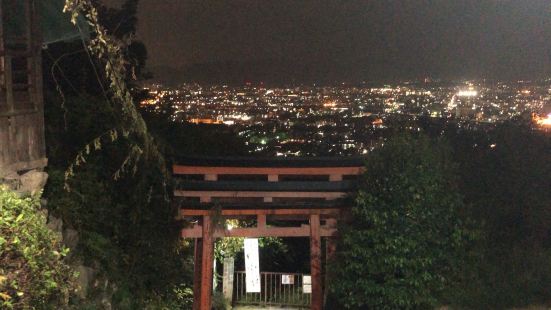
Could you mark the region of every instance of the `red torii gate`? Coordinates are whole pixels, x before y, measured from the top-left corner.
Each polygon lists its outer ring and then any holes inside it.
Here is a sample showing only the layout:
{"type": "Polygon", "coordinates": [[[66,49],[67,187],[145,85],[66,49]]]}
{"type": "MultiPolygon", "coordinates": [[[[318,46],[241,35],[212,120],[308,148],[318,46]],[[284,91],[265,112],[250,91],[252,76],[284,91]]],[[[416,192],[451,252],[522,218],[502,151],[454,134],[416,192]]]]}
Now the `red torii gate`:
{"type": "Polygon", "coordinates": [[[334,238],[337,232],[336,224],[347,206],[343,199],[355,187],[357,176],[363,172],[363,158],[317,158],[269,159],[233,158],[186,158],[173,166],[174,177],[180,179],[174,193],[181,203],[181,217],[186,218],[194,218],[198,221],[191,227],[182,229],[182,238],[195,238],[194,309],[210,310],[211,304],[214,249],[215,238],[230,237],[310,237],[310,259],[312,284],[311,309],[321,310],[323,306],[323,297],[321,251],[321,237],[327,237],[327,257],[331,257],[335,250],[334,238]],[[221,217],[225,219],[256,219],[256,227],[226,229],[225,227],[214,227],[213,217],[221,217]],[[295,220],[309,222],[298,227],[270,227],[266,222],[281,219],[288,221],[295,220]]]}

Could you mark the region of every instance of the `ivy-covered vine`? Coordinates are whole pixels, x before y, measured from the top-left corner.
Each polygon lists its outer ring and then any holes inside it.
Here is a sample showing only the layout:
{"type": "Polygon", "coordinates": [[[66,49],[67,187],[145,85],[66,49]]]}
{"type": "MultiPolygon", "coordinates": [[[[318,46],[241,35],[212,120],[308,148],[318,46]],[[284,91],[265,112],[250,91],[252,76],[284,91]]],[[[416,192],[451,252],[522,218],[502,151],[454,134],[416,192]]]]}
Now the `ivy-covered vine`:
{"type": "Polygon", "coordinates": [[[77,20],[80,16],[84,17],[91,29],[93,35],[86,45],[87,51],[98,60],[102,67],[109,84],[109,94],[110,103],[121,111],[122,122],[119,128],[114,128],[95,138],[84,147],[76,156],[74,161],[69,166],[65,174],[65,188],[69,189],[67,180],[73,176],[75,167],[86,162],[86,158],[92,151],[101,149],[103,141],[116,141],[121,135],[126,138],[133,137],[138,143],[131,143],[129,154],[114,175],[117,180],[124,171],[132,170],[135,174],[137,167],[136,163],[142,158],[151,161],[155,161],[164,169],[166,165],[164,158],[158,149],[152,137],[149,133],[145,122],[134,104],[132,96],[125,79],[127,69],[123,51],[130,42],[130,38],[120,40],[109,34],[99,21],[97,9],[90,0],[65,0],[64,12],[71,14],[71,22],[78,27],[77,20]]]}

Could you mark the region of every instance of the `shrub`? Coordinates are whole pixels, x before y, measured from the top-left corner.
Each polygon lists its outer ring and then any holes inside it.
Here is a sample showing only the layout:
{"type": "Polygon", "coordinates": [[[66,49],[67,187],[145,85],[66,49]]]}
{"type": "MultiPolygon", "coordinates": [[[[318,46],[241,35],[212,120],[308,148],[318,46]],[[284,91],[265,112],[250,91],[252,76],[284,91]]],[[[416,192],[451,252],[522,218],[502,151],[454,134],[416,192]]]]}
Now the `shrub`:
{"type": "Polygon", "coordinates": [[[73,286],[74,273],[63,260],[69,250],[61,246],[59,239],[46,225],[46,216],[39,211],[39,197],[21,198],[16,194],[0,186],[0,308],[13,309],[51,309],[60,308],[67,305],[73,286]]]}

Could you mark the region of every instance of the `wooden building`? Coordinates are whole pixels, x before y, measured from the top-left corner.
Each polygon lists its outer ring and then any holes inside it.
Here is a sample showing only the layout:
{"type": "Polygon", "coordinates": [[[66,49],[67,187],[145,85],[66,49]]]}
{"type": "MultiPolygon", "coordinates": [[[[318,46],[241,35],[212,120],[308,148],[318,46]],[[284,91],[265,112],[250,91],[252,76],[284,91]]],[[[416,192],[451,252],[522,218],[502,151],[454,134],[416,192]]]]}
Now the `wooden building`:
{"type": "Polygon", "coordinates": [[[38,14],[38,0],[0,0],[0,163],[0,178],[14,172],[22,172],[35,169],[43,169],[47,163],[45,148],[43,104],[42,81],[41,46],[42,45],[38,14]]]}

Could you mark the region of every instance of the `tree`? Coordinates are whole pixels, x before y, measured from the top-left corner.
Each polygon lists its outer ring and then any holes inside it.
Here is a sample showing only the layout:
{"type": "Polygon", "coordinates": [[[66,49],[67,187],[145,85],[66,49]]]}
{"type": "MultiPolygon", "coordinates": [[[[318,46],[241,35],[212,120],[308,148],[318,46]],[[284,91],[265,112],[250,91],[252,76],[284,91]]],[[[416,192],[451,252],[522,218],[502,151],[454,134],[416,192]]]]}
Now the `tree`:
{"type": "MultiPolygon", "coordinates": [[[[169,116],[138,109],[128,86],[130,64],[135,64],[129,57],[131,53],[122,42],[108,35],[113,34],[119,39],[134,30],[135,19],[117,11],[99,9],[99,14],[89,0],[66,0],[67,8],[71,13],[84,15],[93,28],[92,40],[87,46],[91,56],[90,60],[87,53],[67,54],[63,45],[50,47],[51,63],[46,63],[46,76],[51,78],[48,89],[62,90],[57,98],[52,91],[46,97],[46,132],[48,147],[50,181],[46,189],[49,211],[63,219],[65,225],[79,232],[79,240],[71,258],[98,269],[98,280],[110,285],[99,285],[89,292],[85,301],[77,301],[81,307],[93,307],[99,300],[98,296],[110,296],[114,307],[118,309],[162,309],[181,309],[189,306],[189,285],[192,279],[192,247],[179,239],[180,223],[176,221],[177,207],[171,201],[172,181],[163,158],[171,158],[175,154],[181,154],[194,142],[181,142],[191,134],[179,123],[172,122],[169,116]],[[117,16],[127,18],[133,22],[125,25],[115,34],[111,28],[117,27],[117,16]],[[176,145],[169,145],[167,137],[173,137],[179,141],[176,145]],[[105,29],[98,23],[98,18],[107,24],[105,29]],[[71,172],[72,178],[65,178],[67,169],[71,172]],[[63,190],[66,184],[72,191],[63,190]],[[148,120],[147,127],[142,116],[148,120]],[[104,87],[98,87],[100,81],[104,87]]],[[[209,140],[199,141],[207,144],[212,140],[221,146],[224,138],[214,132],[208,134],[209,140]]],[[[123,9],[135,15],[135,0],[128,0],[123,9]]]]}
{"type": "Polygon", "coordinates": [[[551,210],[551,177],[551,136],[533,128],[530,119],[521,118],[502,124],[484,134],[465,132],[452,136],[455,157],[460,166],[461,190],[475,220],[483,224],[477,248],[481,258],[476,264],[476,272],[469,282],[455,290],[454,303],[473,309],[501,309],[550,303],[551,297],[549,286],[551,279],[551,210]]]}
{"type": "MultiPolygon", "coordinates": [[[[164,196],[171,192],[166,173],[155,161],[139,161],[136,173],[127,173],[114,180],[113,176],[128,155],[131,141],[121,139],[105,144],[86,158],[86,163],[75,170],[75,176],[68,181],[71,188],[70,193],[64,190],[64,171],[74,156],[83,146],[84,142],[115,126],[118,120],[109,104],[100,98],[82,95],[81,97],[68,97],[63,111],[58,103],[46,105],[48,152],[50,160],[48,171],[50,176],[45,195],[48,200],[49,211],[62,218],[66,226],[79,232],[79,243],[72,251],[72,258],[98,269],[98,276],[109,281],[116,289],[106,288],[107,294],[113,294],[113,305],[120,309],[130,309],[143,308],[155,295],[165,301],[173,297],[173,289],[191,281],[192,261],[185,257],[189,249],[182,244],[178,234],[179,224],[175,219],[177,213],[174,205],[164,196]]],[[[89,302],[94,302],[92,291],[89,302]]]]}
{"type": "Polygon", "coordinates": [[[433,142],[426,137],[401,136],[393,139],[369,156],[366,163],[366,168],[349,222],[341,228],[342,234],[338,255],[332,276],[331,289],[343,307],[351,309],[406,309],[429,308],[437,304],[437,296],[453,278],[467,243],[474,235],[459,215],[459,211],[464,207],[461,196],[456,189],[453,166],[450,162],[448,149],[441,142],[433,142]]]}
{"type": "MultiPolygon", "coordinates": [[[[60,91],[60,98],[46,96],[46,134],[49,142],[48,156],[52,158],[49,168],[51,178],[47,190],[50,211],[63,218],[65,225],[79,232],[79,241],[71,258],[98,269],[98,280],[106,284],[96,286],[89,292],[87,301],[78,301],[80,306],[93,308],[97,295],[110,296],[116,309],[142,309],[153,302],[157,305],[166,304],[185,296],[185,284],[191,280],[187,261],[180,255],[186,250],[178,236],[179,224],[175,219],[178,210],[170,201],[171,183],[164,159],[134,103],[128,86],[129,61],[126,46],[121,40],[109,35],[110,31],[98,23],[98,12],[93,4],[86,0],[67,1],[66,8],[73,18],[82,14],[92,28],[92,40],[87,43],[85,57],[72,59],[72,52],[52,59],[52,69],[43,70],[52,74],[54,87],[59,90],[70,89],[69,93],[60,91]],[[66,74],[75,74],[71,68],[90,64],[89,68],[75,71],[83,73],[78,83],[71,83],[66,74]],[[64,70],[60,59],[73,61],[70,70],[64,70]],[[56,76],[64,81],[61,85],[57,84],[56,76]],[[60,100],[62,104],[56,105],[55,100],[60,100]]],[[[130,11],[135,13],[135,1],[128,0],[130,11]]],[[[109,14],[102,14],[105,21],[109,14]]]]}

